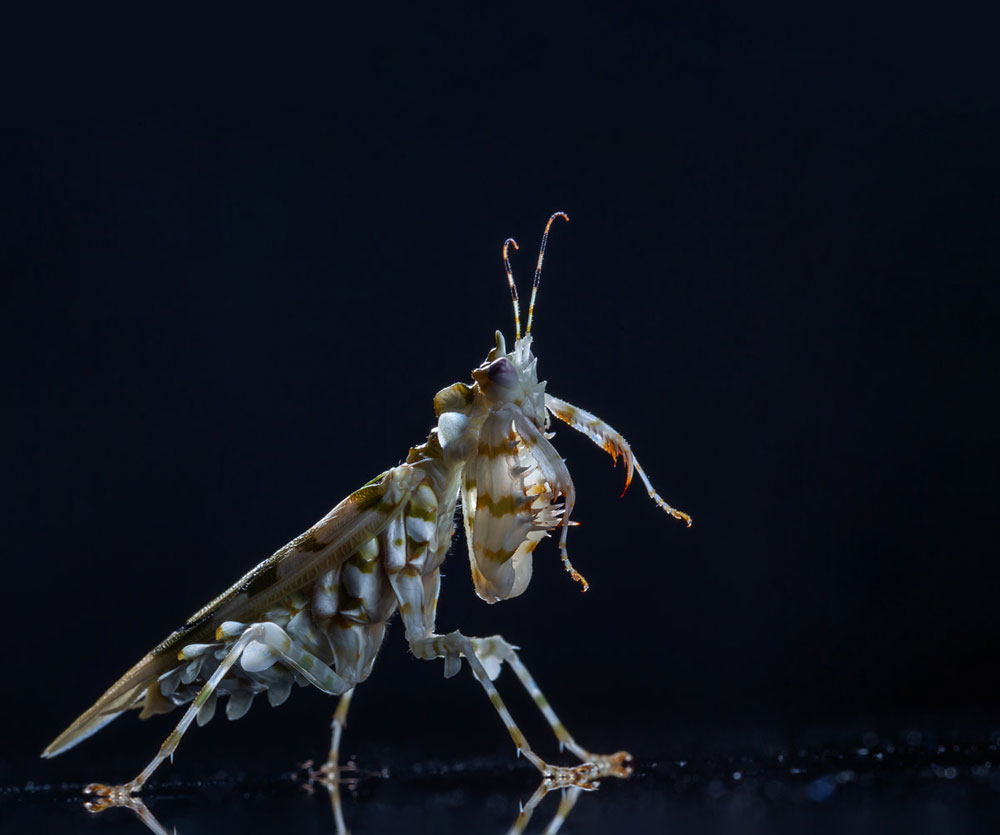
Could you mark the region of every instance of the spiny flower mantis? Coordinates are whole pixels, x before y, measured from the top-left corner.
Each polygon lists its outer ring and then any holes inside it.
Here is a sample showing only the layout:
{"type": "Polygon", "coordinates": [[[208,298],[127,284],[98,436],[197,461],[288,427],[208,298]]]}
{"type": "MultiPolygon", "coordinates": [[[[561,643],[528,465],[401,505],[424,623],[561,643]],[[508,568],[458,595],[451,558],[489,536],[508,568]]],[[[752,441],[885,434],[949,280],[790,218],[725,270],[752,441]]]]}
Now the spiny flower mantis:
{"type": "Polygon", "coordinates": [[[354,688],[368,677],[390,618],[398,611],[412,652],[419,659],[443,659],[446,678],[459,673],[463,658],[500,716],[518,750],[542,773],[544,788],[593,789],[603,777],[627,777],[631,772],[629,753],[595,754],[580,745],[566,729],[522,662],[515,647],[501,637],[473,638],[456,631],[441,635],[434,630],[442,564],[453,540],[455,509],[460,498],[476,594],[491,603],[521,595],[531,579],[533,550],[552,530],[561,529],[557,546],[566,569],[587,589],[586,582],[570,563],[566,541],[576,492],[567,467],[551,443],[550,415],[565,422],[626,463],[626,487],[637,472],[651,498],[670,515],[691,525],[690,516],[669,506],[656,492],[623,437],[598,417],[550,394],[538,379],[531,333],[538,287],[549,231],[556,218],[569,219],[560,211],[550,217],[543,233],[523,337],[518,296],[509,261],[510,238],[504,243],[503,257],[514,308],[515,340],[510,352],[500,331],[484,362],[472,372],[472,384],[454,383],[433,398],[437,422],[424,443],[411,449],[405,462],[380,474],[333,508],[326,516],[211,601],[137,663],[44,750],[43,757],[54,757],[89,737],[125,711],[138,709],[142,719],[186,705],[182,718],[143,771],[124,785],[90,784],[91,810],[129,804],[162,762],[171,756],[193,721],[202,726],[213,717],[220,695],[227,696],[226,713],[231,720],[244,716],[256,695],[264,694],[273,706],[286,701],[294,684],[309,685],[341,698],[334,722],[334,741],[325,774],[337,775],[337,744],[354,688]],[[505,662],[533,699],[561,743],[582,762],[575,766],[551,765],[536,754],[514,721],[494,684],[505,662]]]}

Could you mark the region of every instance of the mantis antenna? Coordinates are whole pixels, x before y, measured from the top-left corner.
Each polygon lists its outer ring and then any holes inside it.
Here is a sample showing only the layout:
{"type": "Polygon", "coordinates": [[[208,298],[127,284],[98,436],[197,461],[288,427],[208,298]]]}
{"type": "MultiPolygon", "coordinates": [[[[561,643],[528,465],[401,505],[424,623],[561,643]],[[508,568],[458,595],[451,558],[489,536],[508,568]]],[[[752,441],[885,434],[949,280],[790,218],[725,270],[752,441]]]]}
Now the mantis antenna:
{"type": "Polygon", "coordinates": [[[563,217],[568,223],[569,219],[567,214],[560,211],[551,215],[546,225],[542,238],[538,259],[534,276],[530,301],[528,319],[525,334],[530,334],[531,330],[537,290],[539,284],[541,272],[547,240],[551,226],[557,217],[563,217]]]}
{"type": "Polygon", "coordinates": [[[513,244],[515,250],[519,249],[517,242],[512,237],[505,240],[503,247],[503,258],[505,266],[507,278],[511,293],[513,305],[516,331],[515,336],[515,340],[520,340],[520,328],[519,301],[517,291],[509,261],[508,250],[509,245],[513,244]]]}

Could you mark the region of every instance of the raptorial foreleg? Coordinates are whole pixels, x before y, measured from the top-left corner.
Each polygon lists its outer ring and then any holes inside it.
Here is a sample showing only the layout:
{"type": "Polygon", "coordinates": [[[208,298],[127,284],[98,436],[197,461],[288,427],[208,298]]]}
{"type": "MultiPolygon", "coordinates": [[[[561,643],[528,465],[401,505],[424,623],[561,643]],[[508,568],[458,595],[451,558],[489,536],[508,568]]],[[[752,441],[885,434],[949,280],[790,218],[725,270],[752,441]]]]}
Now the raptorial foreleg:
{"type": "Polygon", "coordinates": [[[558,418],[584,434],[609,454],[614,461],[621,455],[626,465],[626,490],[631,482],[634,471],[639,474],[649,496],[660,508],[673,517],[686,522],[688,528],[693,523],[690,515],[673,507],[662,498],[654,488],[624,437],[612,427],[592,413],[546,393],[545,398],[546,409],[558,418]]]}
{"type": "MultiPolygon", "coordinates": [[[[115,806],[125,806],[131,795],[138,793],[146,782],[164,760],[172,756],[185,732],[235,663],[242,658],[242,665],[249,673],[267,669],[279,661],[299,673],[308,681],[319,689],[332,695],[342,694],[352,686],[318,658],[296,644],[283,629],[272,623],[266,622],[247,626],[194,699],[175,728],[165,740],[156,756],[136,778],[126,784],[113,786],[93,782],[84,789],[84,794],[97,795],[97,799],[87,804],[88,810],[97,812],[115,806]]],[[[226,631],[233,624],[223,624],[219,633],[226,631]]]]}

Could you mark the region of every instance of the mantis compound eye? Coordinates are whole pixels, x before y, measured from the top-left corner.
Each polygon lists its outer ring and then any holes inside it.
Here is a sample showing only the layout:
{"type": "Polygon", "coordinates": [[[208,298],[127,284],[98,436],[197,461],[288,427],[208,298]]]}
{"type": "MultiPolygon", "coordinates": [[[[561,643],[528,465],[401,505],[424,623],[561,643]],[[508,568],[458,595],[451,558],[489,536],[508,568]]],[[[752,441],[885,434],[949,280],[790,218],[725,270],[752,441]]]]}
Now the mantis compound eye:
{"type": "Polygon", "coordinates": [[[487,362],[472,372],[472,376],[484,391],[491,389],[502,397],[504,390],[516,389],[520,381],[518,371],[512,362],[505,357],[501,357],[491,362],[487,362]]]}
{"type": "Polygon", "coordinates": [[[497,384],[506,387],[513,387],[517,385],[519,381],[518,373],[515,367],[506,357],[502,357],[490,364],[486,369],[486,374],[491,383],[497,384]]]}

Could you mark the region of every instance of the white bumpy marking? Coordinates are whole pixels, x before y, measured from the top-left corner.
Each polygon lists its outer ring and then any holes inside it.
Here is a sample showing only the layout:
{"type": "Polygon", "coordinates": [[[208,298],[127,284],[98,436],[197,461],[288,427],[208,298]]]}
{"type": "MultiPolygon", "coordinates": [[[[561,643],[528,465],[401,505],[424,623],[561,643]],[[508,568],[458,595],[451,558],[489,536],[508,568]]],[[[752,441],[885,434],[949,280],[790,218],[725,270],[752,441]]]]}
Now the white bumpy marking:
{"type": "Polygon", "coordinates": [[[255,641],[250,643],[244,651],[240,659],[243,669],[250,673],[260,672],[268,669],[274,665],[279,656],[274,650],[259,642],[255,641]]]}

